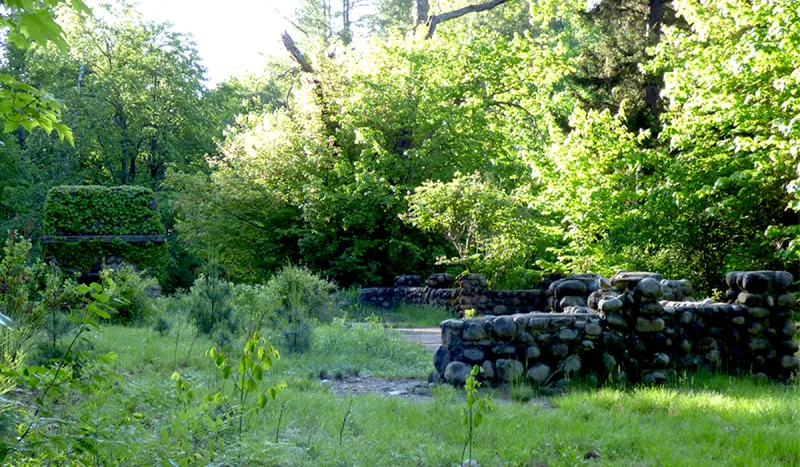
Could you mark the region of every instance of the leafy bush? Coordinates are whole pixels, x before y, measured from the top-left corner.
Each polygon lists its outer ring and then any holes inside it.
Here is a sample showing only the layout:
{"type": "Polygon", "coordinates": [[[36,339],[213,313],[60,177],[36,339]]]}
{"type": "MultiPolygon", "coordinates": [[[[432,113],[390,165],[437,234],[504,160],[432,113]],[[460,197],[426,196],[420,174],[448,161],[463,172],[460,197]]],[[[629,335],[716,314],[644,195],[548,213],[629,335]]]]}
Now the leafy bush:
{"type": "Polygon", "coordinates": [[[112,321],[119,324],[142,323],[147,323],[152,320],[155,312],[154,299],[150,296],[149,291],[157,287],[158,283],[155,279],[139,273],[130,266],[125,265],[116,269],[104,269],[101,273],[101,282],[111,299],[110,305],[116,312],[112,317],[112,321]]]}
{"type": "Polygon", "coordinates": [[[31,242],[11,231],[3,249],[3,258],[0,262],[0,313],[13,322],[13,329],[4,326],[0,328],[0,362],[14,361],[23,350],[23,346],[35,344],[38,337],[45,328],[46,317],[59,306],[63,292],[62,281],[58,272],[46,267],[40,260],[34,261],[31,257],[31,242]]]}
{"type": "Polygon", "coordinates": [[[312,323],[308,321],[299,321],[294,325],[283,329],[280,333],[280,338],[284,348],[287,352],[294,353],[304,353],[310,350],[312,346],[314,334],[314,327],[312,323]]]}
{"type": "Polygon", "coordinates": [[[477,172],[469,175],[458,173],[450,182],[426,181],[405,198],[409,204],[409,212],[404,217],[410,224],[425,231],[438,233],[450,242],[457,253],[457,258],[440,257],[436,264],[464,268],[470,271],[486,274],[491,286],[529,287],[534,279],[531,269],[547,256],[546,249],[549,244],[538,224],[543,220],[529,208],[529,201],[523,191],[509,193],[507,189],[477,172]]]}

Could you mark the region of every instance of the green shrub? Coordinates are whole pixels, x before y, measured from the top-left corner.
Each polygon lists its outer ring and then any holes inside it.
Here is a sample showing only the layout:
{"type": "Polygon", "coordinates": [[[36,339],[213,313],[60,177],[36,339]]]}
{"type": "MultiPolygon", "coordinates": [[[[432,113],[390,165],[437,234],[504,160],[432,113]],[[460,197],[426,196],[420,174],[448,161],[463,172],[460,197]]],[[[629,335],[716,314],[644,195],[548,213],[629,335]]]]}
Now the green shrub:
{"type": "Polygon", "coordinates": [[[528,384],[522,382],[511,385],[509,389],[509,398],[514,401],[523,403],[528,402],[536,397],[536,392],[533,387],[528,384]]]}
{"type": "Polygon", "coordinates": [[[190,307],[188,311],[189,317],[201,334],[210,335],[221,326],[235,329],[236,320],[232,300],[232,293],[233,287],[231,283],[222,278],[206,274],[201,274],[190,290],[190,307]]]}
{"type": "Polygon", "coordinates": [[[304,353],[310,350],[313,342],[314,328],[313,324],[308,321],[300,321],[295,324],[287,327],[280,331],[280,336],[282,345],[281,349],[287,352],[294,353],[304,353]]]}
{"type": "MultiPolygon", "coordinates": [[[[48,193],[44,208],[44,234],[50,236],[111,235],[165,235],[165,228],[161,220],[152,190],[140,187],[63,186],[51,189],[48,193]]],[[[89,239],[76,243],[57,243],[44,245],[44,254],[55,258],[61,268],[66,271],[85,274],[102,265],[110,258],[136,266],[139,270],[148,271],[163,282],[168,252],[167,243],[126,243],[118,239],[110,242],[89,239]]]]}
{"type": "Polygon", "coordinates": [[[237,322],[240,324],[246,335],[251,335],[255,332],[259,332],[269,327],[275,327],[277,324],[277,309],[279,305],[279,300],[274,290],[266,285],[237,284],[233,286],[233,294],[232,301],[235,312],[237,322]]]}
{"type": "Polygon", "coordinates": [[[276,299],[277,321],[281,329],[281,335],[287,350],[301,353],[311,348],[313,337],[313,326],[316,321],[330,321],[332,316],[331,307],[332,302],[331,294],[335,289],[334,285],[305,268],[288,265],[283,268],[267,283],[267,287],[276,299]]]}
{"type": "Polygon", "coordinates": [[[153,330],[163,337],[169,334],[169,332],[172,326],[171,323],[163,318],[159,318],[153,327],[153,330]]]}
{"type": "Polygon", "coordinates": [[[33,260],[31,256],[31,242],[11,231],[3,249],[3,258],[0,262],[0,313],[13,321],[13,329],[4,326],[0,328],[0,363],[18,360],[18,353],[23,353],[25,345],[31,345],[44,328],[47,315],[56,305],[61,292],[61,278],[40,261],[33,260]]]}
{"type": "Polygon", "coordinates": [[[112,322],[120,324],[147,323],[153,319],[155,313],[154,300],[148,292],[158,285],[155,279],[137,272],[130,266],[125,265],[117,269],[104,269],[101,273],[101,282],[106,292],[111,298],[110,305],[116,312],[112,317],[112,322]]]}

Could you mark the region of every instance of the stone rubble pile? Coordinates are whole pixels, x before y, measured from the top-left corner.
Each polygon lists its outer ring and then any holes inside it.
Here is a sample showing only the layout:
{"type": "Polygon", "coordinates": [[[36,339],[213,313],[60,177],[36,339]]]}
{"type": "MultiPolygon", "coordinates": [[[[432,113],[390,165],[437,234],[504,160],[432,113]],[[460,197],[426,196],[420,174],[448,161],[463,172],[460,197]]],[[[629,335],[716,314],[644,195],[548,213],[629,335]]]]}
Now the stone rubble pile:
{"type": "MultiPolygon", "coordinates": [[[[428,304],[453,308],[463,317],[465,310],[474,310],[481,315],[507,315],[532,312],[585,313],[597,308],[595,301],[599,290],[612,288],[608,278],[593,274],[550,275],[544,277],[538,289],[520,290],[490,290],[483,274],[465,274],[457,277],[445,273],[429,275],[424,287],[419,287],[421,276],[409,275],[395,277],[395,288],[370,288],[362,289],[360,301],[375,306],[390,308],[401,303],[428,304]]],[[[672,281],[658,279],[661,283],[664,303],[694,301],[691,282],[686,280],[672,281]]]]}
{"type": "Polygon", "coordinates": [[[785,376],[800,370],[800,361],[794,356],[798,349],[798,344],[794,337],[797,331],[794,314],[797,297],[790,291],[794,278],[790,273],[783,271],[764,271],[742,272],[730,272],[726,277],[726,282],[731,291],[738,292],[735,303],[746,308],[747,314],[743,313],[737,317],[740,345],[733,350],[752,366],[753,371],[771,376],[777,374],[785,376]]]}
{"type": "Polygon", "coordinates": [[[408,275],[395,277],[395,284],[418,284],[416,285],[397,285],[393,287],[362,288],[360,293],[359,302],[382,308],[391,308],[403,303],[425,305],[433,305],[453,309],[457,296],[457,288],[445,287],[455,279],[451,274],[434,274],[427,279],[425,287],[419,287],[421,276],[408,275]]]}
{"type": "Polygon", "coordinates": [[[379,287],[375,287],[373,288],[362,288],[360,291],[359,302],[363,304],[368,304],[376,307],[388,309],[398,304],[399,302],[397,298],[397,288],[379,287]]]}
{"type": "Polygon", "coordinates": [[[572,307],[587,307],[587,298],[590,294],[600,289],[603,284],[607,282],[607,279],[599,275],[591,274],[571,274],[568,277],[554,281],[549,286],[547,290],[549,308],[556,312],[563,312],[572,307]]]}
{"type": "Polygon", "coordinates": [[[480,365],[483,369],[481,378],[501,383],[521,382],[529,380],[540,385],[585,373],[603,367],[602,354],[597,352],[601,345],[603,330],[599,315],[578,315],[531,313],[508,316],[495,316],[464,320],[448,320],[441,323],[443,345],[435,352],[434,365],[442,380],[455,385],[463,385],[473,365],[480,365]]]}

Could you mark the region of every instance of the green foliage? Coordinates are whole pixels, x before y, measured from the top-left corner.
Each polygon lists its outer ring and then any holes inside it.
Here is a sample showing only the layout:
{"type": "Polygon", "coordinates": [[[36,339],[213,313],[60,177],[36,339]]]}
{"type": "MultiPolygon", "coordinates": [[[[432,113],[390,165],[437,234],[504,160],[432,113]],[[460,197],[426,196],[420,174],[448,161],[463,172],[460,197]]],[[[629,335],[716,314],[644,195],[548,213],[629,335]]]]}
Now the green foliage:
{"type": "Polygon", "coordinates": [[[545,254],[545,246],[539,243],[544,236],[538,229],[538,220],[521,193],[508,193],[476,172],[470,175],[457,174],[449,183],[426,181],[407,197],[409,204],[408,221],[422,230],[438,232],[454,246],[459,257],[450,259],[442,256],[436,264],[460,265],[471,271],[485,273],[493,285],[509,285],[520,278],[526,270],[537,266],[537,258],[545,254]]]}
{"type": "Polygon", "coordinates": [[[228,340],[228,336],[237,328],[237,322],[232,303],[232,285],[220,276],[216,266],[211,264],[207,269],[205,274],[201,274],[195,282],[189,292],[189,299],[190,307],[188,311],[188,316],[197,329],[198,333],[209,336],[216,332],[221,339],[228,340]]]}
{"type": "Polygon", "coordinates": [[[313,336],[313,327],[316,322],[330,319],[331,294],[335,288],[333,284],[317,276],[307,269],[291,265],[287,265],[282,269],[267,283],[267,287],[277,300],[277,315],[280,319],[281,337],[284,345],[290,352],[301,353],[308,351],[311,347],[313,336]]]}
{"type": "Polygon", "coordinates": [[[306,268],[292,265],[286,265],[269,280],[266,285],[278,300],[278,304],[285,319],[291,322],[295,319],[306,320],[312,319],[317,320],[329,320],[329,308],[331,304],[331,294],[335,289],[335,285],[315,274],[306,268]]]}
{"type": "Polygon", "coordinates": [[[170,188],[182,192],[177,202],[179,218],[176,228],[191,250],[200,253],[211,245],[219,245],[221,255],[231,267],[234,277],[250,277],[279,269],[283,258],[311,267],[343,285],[384,281],[401,272],[428,270],[435,257],[450,254],[443,238],[422,232],[398,218],[408,210],[406,194],[427,180],[450,180],[457,170],[468,173],[491,166],[503,189],[518,186],[528,169],[516,155],[542,144],[528,125],[519,126],[526,113],[511,104],[515,97],[504,92],[510,82],[517,82],[518,61],[510,45],[490,33],[481,33],[468,40],[406,42],[396,38],[327,58],[323,54],[313,56],[319,70],[315,79],[298,81],[287,106],[265,115],[251,114],[245,127],[226,138],[222,159],[210,176],[172,174],[168,179],[170,188]],[[529,135],[533,138],[513,147],[505,137],[510,133],[529,135]],[[465,58],[442,66],[452,55],[465,58]]]}
{"type": "Polygon", "coordinates": [[[10,460],[11,464],[59,459],[74,451],[76,456],[96,456],[98,436],[84,420],[65,414],[58,414],[59,398],[64,394],[79,392],[88,395],[100,384],[108,384],[116,377],[109,367],[117,356],[113,353],[101,356],[81,378],[73,372],[75,345],[84,334],[98,329],[97,320],[111,318],[107,306],[110,298],[98,283],[77,286],[76,290],[81,296],[83,303],[79,313],[68,318],[77,324],[77,331],[60,359],[56,359],[52,366],[29,366],[15,362],[0,362],[0,374],[33,395],[28,401],[20,401],[15,405],[0,407],[0,419],[13,422],[16,427],[16,432],[13,438],[4,435],[0,440],[0,461],[10,460]],[[49,429],[49,425],[56,417],[64,422],[81,426],[81,431],[65,434],[49,429]]]}
{"type": "MultiPolygon", "coordinates": [[[[73,136],[69,127],[60,121],[63,107],[61,102],[49,94],[41,91],[11,75],[0,72],[0,120],[3,124],[3,133],[12,132],[21,127],[29,132],[38,127],[49,133],[56,129],[60,140],[67,140],[72,144],[73,136]]],[[[28,49],[34,43],[40,46],[45,46],[52,42],[62,54],[67,51],[67,44],[61,27],[55,20],[54,9],[60,5],[67,5],[78,14],[91,14],[91,10],[80,0],[8,0],[3,3],[4,11],[0,19],[0,28],[7,31],[6,42],[19,49],[28,49]]]]}
{"type": "Polygon", "coordinates": [[[232,305],[235,311],[237,321],[240,325],[240,329],[244,331],[246,335],[251,335],[255,332],[260,332],[269,327],[277,326],[278,317],[277,313],[278,305],[278,299],[273,289],[267,285],[257,284],[234,284],[232,292],[232,305]]]}
{"type": "Polygon", "coordinates": [[[164,234],[165,230],[157,210],[152,190],[140,187],[67,186],[55,188],[49,191],[45,204],[45,217],[44,230],[47,235],[95,235],[164,234]]]}
{"type": "Polygon", "coordinates": [[[48,269],[42,262],[31,257],[31,242],[12,231],[8,236],[3,249],[3,257],[0,263],[0,311],[3,315],[5,325],[0,328],[0,362],[12,364],[20,361],[25,351],[42,331],[49,313],[54,312],[59,305],[61,283],[60,278],[54,271],[48,269]]]}
{"type": "Polygon", "coordinates": [[[154,279],[139,273],[130,266],[124,265],[116,269],[105,269],[100,273],[101,282],[106,292],[111,298],[110,306],[115,312],[112,316],[112,322],[124,324],[147,324],[153,319],[155,310],[153,300],[150,294],[159,284],[154,279]]]}
{"type": "Polygon", "coordinates": [[[157,332],[159,335],[164,336],[168,335],[170,330],[172,329],[172,323],[171,323],[163,318],[159,318],[153,326],[153,331],[157,332]]]}
{"type": "MultiPolygon", "coordinates": [[[[126,187],[75,186],[55,188],[49,191],[45,205],[45,219],[44,230],[47,235],[57,236],[82,235],[134,235],[165,234],[164,226],[156,209],[154,196],[151,190],[139,187],[126,187]]],[[[44,249],[45,256],[53,255],[63,270],[87,273],[106,263],[109,258],[129,264],[153,274],[162,281],[165,270],[168,247],[166,243],[126,243],[118,239],[110,242],[89,239],[76,243],[47,244],[44,249]]]]}
{"type": "Polygon", "coordinates": [[[467,437],[462,455],[461,464],[468,465],[464,463],[464,453],[468,451],[467,463],[474,463],[473,456],[474,431],[483,421],[484,416],[493,409],[493,405],[491,397],[487,395],[481,396],[478,395],[478,389],[481,385],[477,377],[482,371],[481,366],[475,365],[467,378],[465,386],[466,396],[466,405],[462,412],[464,419],[464,424],[468,426],[468,432],[467,437]]]}
{"type": "Polygon", "coordinates": [[[800,103],[793,89],[798,74],[794,71],[800,52],[798,13],[793,1],[780,0],[755,8],[744,0],[706,6],[694,1],[675,1],[675,10],[689,25],[689,29],[669,28],[659,48],[655,66],[664,71],[664,92],[670,105],[662,138],[675,156],[666,174],[662,196],[672,196],[682,226],[695,245],[713,245],[711,251],[699,251],[703,262],[711,264],[717,271],[727,268],[790,268],[798,259],[792,251],[793,230],[798,218],[785,208],[791,205],[797,166],[797,108],[800,103]],[[669,189],[679,182],[682,189],[669,189]]]}
{"type": "MultiPolygon", "coordinates": [[[[231,380],[237,395],[236,405],[231,407],[238,418],[238,437],[241,442],[245,418],[254,413],[265,408],[269,401],[277,399],[278,392],[288,387],[284,381],[269,387],[264,381],[265,372],[269,371],[275,361],[281,359],[278,351],[269,344],[263,345],[267,342],[256,332],[245,343],[236,369],[232,366],[238,363],[229,361],[225,353],[219,352],[213,347],[206,353],[213,361],[223,381],[231,380]],[[255,406],[248,407],[251,395],[255,400],[255,406]]],[[[214,395],[207,396],[205,401],[212,401],[222,404],[229,403],[224,392],[220,391],[214,395]]]]}
{"type": "MultiPolygon", "coordinates": [[[[86,180],[100,184],[142,184],[156,188],[167,167],[173,164],[202,164],[205,153],[214,151],[213,134],[220,134],[224,127],[210,110],[217,104],[204,103],[203,70],[198,53],[190,37],[174,31],[168,24],[145,21],[123,1],[98,6],[103,13],[97,17],[82,16],[63,9],[58,16],[66,37],[73,48],[67,57],[52,47],[40,47],[23,55],[19,68],[61,98],[71,109],[71,119],[75,137],[75,148],[66,155],[71,159],[77,159],[89,169],[85,171],[86,180]]],[[[37,140],[35,147],[46,149],[44,145],[37,140]]]]}
{"type": "Polygon", "coordinates": [[[651,245],[667,239],[656,234],[670,219],[654,219],[658,214],[647,209],[648,191],[660,183],[658,171],[666,163],[659,152],[642,147],[649,134],[643,131],[637,136],[626,129],[623,115],[614,116],[610,112],[584,111],[578,110],[571,117],[570,124],[574,129],[562,142],[552,145],[549,155],[551,168],[547,173],[547,190],[542,193],[540,203],[552,211],[563,215],[560,227],[565,243],[561,248],[553,247],[567,270],[586,272],[590,271],[612,274],[626,266],[624,255],[614,256],[621,248],[638,242],[651,245]]]}

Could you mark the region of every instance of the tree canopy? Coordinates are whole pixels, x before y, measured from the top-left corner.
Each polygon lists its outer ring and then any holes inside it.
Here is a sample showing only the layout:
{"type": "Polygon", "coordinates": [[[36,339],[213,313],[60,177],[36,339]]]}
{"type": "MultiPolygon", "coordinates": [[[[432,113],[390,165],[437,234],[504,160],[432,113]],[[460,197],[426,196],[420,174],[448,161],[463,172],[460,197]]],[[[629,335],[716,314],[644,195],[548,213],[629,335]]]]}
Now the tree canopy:
{"type": "Polygon", "coordinates": [[[798,263],[797,101],[800,19],[791,0],[703,2],[699,0],[499,1],[307,0],[288,16],[295,28],[284,34],[285,53],[267,58],[263,72],[230,79],[209,89],[204,80],[204,67],[192,37],[167,25],[144,20],[126,3],[108,5],[102,17],[88,14],[81,2],[11,3],[3,24],[9,29],[2,74],[7,133],[0,156],[0,211],[5,227],[37,231],[45,189],[62,183],[135,184],[156,190],[171,237],[174,274],[191,275],[190,266],[213,250],[235,278],[260,279],[290,261],[316,270],[344,285],[388,283],[394,274],[439,270],[485,272],[493,286],[531,287],[542,273],[557,271],[612,273],[619,269],[643,268],[693,278],[700,289],[719,288],[724,270],[742,268],[794,268],[798,263]],[[50,18],[40,28],[30,15],[50,18]]]}

